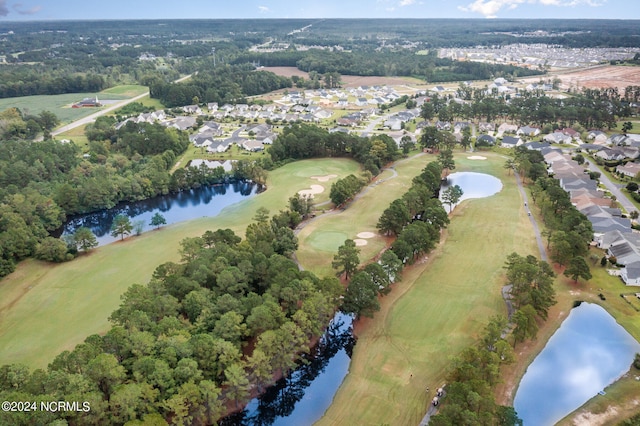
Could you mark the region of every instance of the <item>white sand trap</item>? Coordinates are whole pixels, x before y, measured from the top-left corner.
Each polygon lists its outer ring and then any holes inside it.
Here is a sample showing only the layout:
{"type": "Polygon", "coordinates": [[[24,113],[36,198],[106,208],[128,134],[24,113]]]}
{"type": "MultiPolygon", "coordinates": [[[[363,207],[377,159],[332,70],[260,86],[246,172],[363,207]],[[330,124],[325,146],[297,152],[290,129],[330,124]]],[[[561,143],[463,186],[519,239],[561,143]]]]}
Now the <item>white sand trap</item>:
{"type": "Polygon", "coordinates": [[[315,194],[319,194],[323,192],[324,192],[325,188],[321,185],[311,185],[311,188],[298,191],[298,193],[302,196],[310,196],[312,199],[315,194]]]}
{"type": "Polygon", "coordinates": [[[361,232],[357,234],[357,237],[363,239],[367,239],[375,237],[376,233],[375,235],[373,232],[361,232]]]}
{"type": "Polygon", "coordinates": [[[488,158],[481,156],[470,156],[466,158],[469,158],[467,159],[474,160],[485,160],[488,158]]]}
{"type": "Polygon", "coordinates": [[[311,176],[311,179],[314,179],[320,182],[325,182],[329,181],[329,180],[337,177],[337,175],[335,174],[329,174],[331,175],[319,176],[311,176]]]}
{"type": "Polygon", "coordinates": [[[364,246],[368,244],[368,242],[364,239],[356,239],[352,241],[354,241],[356,246],[364,246]]]}

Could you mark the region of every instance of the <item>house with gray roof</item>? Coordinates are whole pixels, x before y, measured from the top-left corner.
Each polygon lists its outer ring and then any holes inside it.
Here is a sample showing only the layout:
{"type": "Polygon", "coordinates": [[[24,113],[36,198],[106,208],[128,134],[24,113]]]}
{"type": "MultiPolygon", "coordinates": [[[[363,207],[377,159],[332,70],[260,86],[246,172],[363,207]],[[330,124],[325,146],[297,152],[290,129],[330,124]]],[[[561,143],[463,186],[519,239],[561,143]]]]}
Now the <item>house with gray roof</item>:
{"type": "Polygon", "coordinates": [[[508,148],[514,148],[518,146],[522,145],[523,141],[518,137],[506,136],[504,136],[501,142],[501,146],[508,148]]]}
{"type": "Polygon", "coordinates": [[[620,276],[624,283],[629,286],[640,286],[640,260],[638,261],[632,262],[626,265],[622,268],[620,272],[620,276]]]}

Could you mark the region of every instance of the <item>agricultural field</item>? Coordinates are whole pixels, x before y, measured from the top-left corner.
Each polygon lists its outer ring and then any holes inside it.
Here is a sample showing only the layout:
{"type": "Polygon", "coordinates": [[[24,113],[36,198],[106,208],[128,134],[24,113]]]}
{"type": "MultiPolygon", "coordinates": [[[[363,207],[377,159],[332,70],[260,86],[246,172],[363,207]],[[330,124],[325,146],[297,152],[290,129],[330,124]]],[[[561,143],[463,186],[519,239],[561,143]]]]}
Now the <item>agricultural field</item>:
{"type": "Polygon", "coordinates": [[[15,272],[4,278],[0,290],[0,364],[20,362],[31,367],[44,367],[61,351],[72,348],[91,334],[104,332],[109,328],[108,316],[119,306],[121,294],[133,283],[145,284],[157,266],[165,262],[179,260],[179,243],[183,238],[199,236],[209,229],[231,228],[241,237],[259,207],[266,207],[273,214],[286,207],[289,199],[295,192],[307,188],[310,176],[323,176],[332,174],[342,177],[359,171],[359,164],[346,159],[318,159],[292,163],[269,173],[267,184],[268,189],[260,194],[224,209],[219,216],[179,223],[101,247],[68,263],[52,264],[29,259],[19,264],[15,272]]]}
{"type": "Polygon", "coordinates": [[[418,424],[427,410],[430,399],[424,391],[428,387],[434,389],[442,385],[451,358],[472,343],[493,314],[507,314],[500,290],[504,283],[502,269],[506,256],[514,250],[522,255],[535,254],[536,250],[532,227],[525,212],[514,178],[503,169],[504,158],[493,153],[482,153],[489,159],[485,161],[468,160],[464,154],[456,154],[456,171],[473,171],[491,174],[501,179],[504,188],[497,194],[489,198],[466,200],[451,215],[452,222],[443,235],[443,242],[430,254],[405,271],[401,282],[394,284],[392,292],[380,300],[382,309],[372,318],[359,321],[355,329],[358,341],[354,349],[350,371],[319,424],[418,424]]]}
{"type": "MultiPolygon", "coordinates": [[[[87,116],[100,110],[100,108],[71,108],[72,104],[88,97],[95,97],[97,93],[76,93],[72,94],[50,95],[42,95],[10,98],[0,99],[0,111],[13,107],[17,107],[26,114],[38,115],[41,111],[47,110],[55,114],[60,121],[60,124],[66,124],[87,116]]],[[[132,85],[114,87],[98,93],[97,95],[100,100],[124,100],[146,92],[146,88],[142,86],[132,85]]]]}

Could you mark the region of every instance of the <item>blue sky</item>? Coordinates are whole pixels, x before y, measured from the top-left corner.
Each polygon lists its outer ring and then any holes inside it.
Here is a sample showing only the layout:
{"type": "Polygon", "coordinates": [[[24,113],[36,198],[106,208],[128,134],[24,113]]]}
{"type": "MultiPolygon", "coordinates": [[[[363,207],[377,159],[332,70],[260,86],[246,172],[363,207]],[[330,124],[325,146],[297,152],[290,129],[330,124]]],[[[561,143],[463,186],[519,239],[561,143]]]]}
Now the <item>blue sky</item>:
{"type": "Polygon", "coordinates": [[[206,19],[227,18],[238,19],[247,18],[540,18],[576,19],[580,18],[609,19],[640,19],[640,0],[234,0],[189,0],[175,1],[153,0],[0,0],[0,19],[5,21],[30,20],[103,19],[181,19],[202,18],[206,19]]]}

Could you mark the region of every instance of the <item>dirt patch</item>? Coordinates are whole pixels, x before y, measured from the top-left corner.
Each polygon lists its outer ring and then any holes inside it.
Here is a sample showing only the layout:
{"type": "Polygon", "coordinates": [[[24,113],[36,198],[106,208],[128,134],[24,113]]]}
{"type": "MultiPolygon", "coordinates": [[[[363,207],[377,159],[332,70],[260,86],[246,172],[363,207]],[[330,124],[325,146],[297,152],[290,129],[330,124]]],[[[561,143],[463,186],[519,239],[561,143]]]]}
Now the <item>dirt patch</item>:
{"type": "Polygon", "coordinates": [[[364,239],[355,239],[353,240],[356,246],[364,246],[368,244],[368,242],[364,239]]]}
{"type": "MultiPolygon", "coordinates": [[[[342,87],[374,86],[379,85],[395,86],[400,85],[426,85],[425,82],[414,78],[406,77],[365,76],[361,76],[341,75],[342,87]]],[[[262,70],[273,72],[275,74],[287,77],[298,76],[308,79],[308,75],[309,74],[294,67],[264,67],[262,70]]]]}
{"type": "Polygon", "coordinates": [[[326,182],[332,179],[337,177],[337,175],[335,174],[329,174],[331,175],[321,176],[311,176],[311,179],[314,179],[320,182],[326,182]]]}
{"type": "Polygon", "coordinates": [[[308,196],[312,198],[315,194],[319,194],[323,192],[324,192],[325,188],[321,185],[311,185],[311,188],[298,191],[298,193],[302,196],[308,196]]]}
{"type": "Polygon", "coordinates": [[[467,159],[474,160],[487,160],[487,158],[482,156],[470,156],[466,158],[469,158],[467,159]]]}
{"type": "Polygon", "coordinates": [[[573,424],[577,426],[598,426],[607,424],[609,420],[616,417],[618,411],[616,407],[610,407],[604,412],[599,414],[595,414],[588,412],[582,412],[575,416],[573,420],[573,424]]]}
{"type": "Polygon", "coordinates": [[[372,232],[361,232],[357,234],[357,237],[363,239],[367,239],[372,238],[376,236],[376,234],[372,232]]]}
{"type": "MultiPolygon", "coordinates": [[[[640,81],[640,67],[620,66],[600,66],[587,69],[551,73],[546,76],[541,76],[545,79],[550,79],[557,78],[561,80],[559,87],[560,90],[565,90],[576,87],[585,88],[617,88],[622,94],[625,87],[635,85],[640,81]]],[[[540,77],[523,79],[526,82],[536,82],[540,80],[540,77]]]]}

